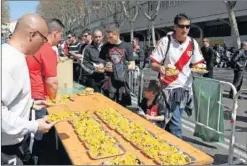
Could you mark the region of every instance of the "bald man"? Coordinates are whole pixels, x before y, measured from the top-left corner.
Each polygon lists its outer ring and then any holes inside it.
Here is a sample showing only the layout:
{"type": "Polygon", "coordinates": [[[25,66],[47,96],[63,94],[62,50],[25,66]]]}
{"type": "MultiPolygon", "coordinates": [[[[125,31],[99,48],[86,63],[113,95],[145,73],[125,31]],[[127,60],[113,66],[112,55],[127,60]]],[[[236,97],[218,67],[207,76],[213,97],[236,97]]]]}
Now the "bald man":
{"type": "MultiPolygon", "coordinates": [[[[52,100],[56,99],[57,92],[58,88],[57,71],[57,56],[55,52],[52,47],[58,45],[61,39],[63,32],[64,26],[60,20],[53,18],[55,19],[50,19],[46,21],[48,28],[49,32],[47,38],[48,42],[44,43],[43,45],[37,52],[34,56],[28,55],[26,59],[29,70],[30,79],[31,83],[32,98],[35,100],[41,100],[39,99],[45,100],[47,96],[52,100]]],[[[39,161],[42,145],[43,133],[37,131],[35,138],[33,149],[33,154],[35,163],[38,163],[39,161]]],[[[36,119],[43,118],[47,113],[47,108],[43,108],[35,111],[36,119]]]]}
{"type": "Polygon", "coordinates": [[[48,132],[55,123],[48,123],[46,117],[38,120],[34,120],[34,111],[30,111],[40,109],[44,107],[45,102],[39,100],[34,102],[31,98],[31,93],[30,82],[27,64],[26,63],[26,55],[33,55],[47,40],[48,29],[45,21],[37,14],[28,14],[21,17],[17,22],[16,27],[10,40],[6,43],[2,45],[2,97],[1,101],[2,105],[2,129],[1,164],[21,165],[26,163],[24,161],[30,154],[29,148],[28,136],[32,133],[36,133],[37,131],[48,132]],[[33,117],[30,117],[31,113],[33,117]]]}

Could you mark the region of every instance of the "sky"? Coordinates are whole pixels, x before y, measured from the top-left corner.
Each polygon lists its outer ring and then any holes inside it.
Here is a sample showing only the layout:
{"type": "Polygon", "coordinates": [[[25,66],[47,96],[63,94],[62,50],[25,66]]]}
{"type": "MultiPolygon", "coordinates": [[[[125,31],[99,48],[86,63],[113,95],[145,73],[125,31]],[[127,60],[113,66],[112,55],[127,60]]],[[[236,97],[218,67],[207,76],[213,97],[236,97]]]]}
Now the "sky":
{"type": "Polygon", "coordinates": [[[27,13],[36,13],[36,8],[39,2],[37,1],[9,1],[8,4],[9,2],[10,14],[10,20],[12,21],[16,20],[22,16],[23,15],[27,13]]]}

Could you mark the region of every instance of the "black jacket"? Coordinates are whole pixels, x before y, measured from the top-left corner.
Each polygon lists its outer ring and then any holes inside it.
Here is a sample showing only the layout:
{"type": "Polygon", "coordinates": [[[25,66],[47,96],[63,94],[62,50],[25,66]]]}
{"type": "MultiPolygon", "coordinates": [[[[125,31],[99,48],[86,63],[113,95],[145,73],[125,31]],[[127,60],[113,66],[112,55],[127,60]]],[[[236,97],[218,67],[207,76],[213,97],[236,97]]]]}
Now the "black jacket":
{"type": "Polygon", "coordinates": [[[242,49],[241,49],[237,51],[233,56],[231,60],[232,68],[233,66],[234,70],[236,70],[243,71],[246,65],[247,61],[247,51],[246,51],[242,49]]]}
{"type": "Polygon", "coordinates": [[[213,69],[215,61],[216,61],[216,55],[215,50],[211,47],[205,48],[207,47],[202,47],[201,50],[204,58],[206,62],[206,65],[208,70],[213,69]]]}
{"type": "Polygon", "coordinates": [[[105,61],[100,58],[99,57],[100,51],[95,44],[92,43],[92,44],[86,46],[84,52],[83,63],[81,64],[82,66],[83,71],[82,74],[85,75],[90,75],[94,73],[95,69],[94,65],[93,64],[93,63],[98,64],[103,63],[103,65],[105,61]]]}

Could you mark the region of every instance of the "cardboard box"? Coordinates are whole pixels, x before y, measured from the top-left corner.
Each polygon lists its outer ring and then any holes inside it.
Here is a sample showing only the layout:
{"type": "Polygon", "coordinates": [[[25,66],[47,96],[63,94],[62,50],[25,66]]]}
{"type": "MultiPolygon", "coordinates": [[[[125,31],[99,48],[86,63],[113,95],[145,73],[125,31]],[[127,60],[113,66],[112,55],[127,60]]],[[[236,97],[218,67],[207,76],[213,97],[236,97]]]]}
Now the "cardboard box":
{"type": "Polygon", "coordinates": [[[57,68],[58,74],[57,72],[58,82],[58,89],[61,90],[69,88],[73,88],[73,60],[69,59],[65,60],[60,60],[58,63],[57,68]]]}

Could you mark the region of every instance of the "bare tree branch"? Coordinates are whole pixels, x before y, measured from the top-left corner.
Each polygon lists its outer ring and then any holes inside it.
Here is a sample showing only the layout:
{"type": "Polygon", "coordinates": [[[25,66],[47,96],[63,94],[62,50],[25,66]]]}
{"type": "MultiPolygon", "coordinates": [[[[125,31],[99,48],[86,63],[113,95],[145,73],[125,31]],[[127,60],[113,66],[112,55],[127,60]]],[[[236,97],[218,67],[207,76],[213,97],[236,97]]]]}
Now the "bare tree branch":
{"type": "Polygon", "coordinates": [[[133,23],[135,21],[137,17],[139,12],[138,13],[139,9],[139,3],[138,1],[135,7],[135,14],[132,20],[133,23]]]}
{"type": "Polygon", "coordinates": [[[128,20],[130,20],[130,16],[129,13],[128,13],[125,5],[125,1],[123,1],[121,2],[124,13],[128,20]]]}
{"type": "Polygon", "coordinates": [[[151,17],[146,13],[144,8],[140,5],[140,8],[148,20],[151,20],[151,17]]]}
{"type": "Polygon", "coordinates": [[[157,16],[160,9],[161,1],[156,2],[158,3],[156,9],[151,18],[154,20],[155,20],[157,16]]]}

